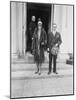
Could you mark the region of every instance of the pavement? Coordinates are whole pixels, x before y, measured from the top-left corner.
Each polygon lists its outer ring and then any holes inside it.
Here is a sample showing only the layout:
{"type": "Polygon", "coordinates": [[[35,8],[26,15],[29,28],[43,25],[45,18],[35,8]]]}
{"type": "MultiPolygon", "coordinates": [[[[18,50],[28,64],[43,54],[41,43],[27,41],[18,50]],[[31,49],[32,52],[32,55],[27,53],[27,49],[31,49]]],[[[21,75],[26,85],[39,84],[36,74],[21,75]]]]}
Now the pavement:
{"type": "Polygon", "coordinates": [[[73,94],[73,67],[74,66],[63,63],[57,63],[57,70],[58,74],[57,75],[53,73],[52,72],[49,76],[47,73],[48,73],[48,63],[44,63],[41,67],[41,75],[35,74],[36,69],[36,65],[33,63],[28,64],[26,63],[14,63],[16,64],[12,64],[11,67],[11,97],[13,98],[26,97],[41,96],[47,96],[58,95],[73,94]]]}

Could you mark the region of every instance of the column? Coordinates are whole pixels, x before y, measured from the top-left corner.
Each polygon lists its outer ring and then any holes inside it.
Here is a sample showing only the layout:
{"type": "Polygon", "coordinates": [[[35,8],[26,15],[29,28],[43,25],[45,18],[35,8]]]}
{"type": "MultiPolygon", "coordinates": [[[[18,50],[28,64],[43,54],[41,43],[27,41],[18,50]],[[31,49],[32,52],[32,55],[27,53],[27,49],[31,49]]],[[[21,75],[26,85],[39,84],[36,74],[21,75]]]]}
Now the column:
{"type": "Polygon", "coordinates": [[[54,23],[58,24],[57,25],[57,32],[58,30],[61,34],[62,28],[62,23],[63,11],[63,5],[54,5],[54,23]]]}
{"type": "Polygon", "coordinates": [[[26,46],[26,9],[27,11],[26,6],[27,6],[26,3],[11,2],[11,47],[12,45],[11,49],[12,57],[21,58],[24,56],[25,56],[26,46]]]}
{"type": "Polygon", "coordinates": [[[57,25],[57,31],[60,32],[62,39],[62,43],[60,47],[60,52],[62,56],[61,57],[65,59],[67,58],[68,53],[72,53],[73,51],[73,6],[59,5],[54,5],[54,21],[57,25]]]}
{"type": "Polygon", "coordinates": [[[27,8],[26,7],[26,3],[23,3],[22,6],[22,52],[24,57],[25,55],[26,51],[25,53],[26,49],[26,12],[27,8]]]}
{"type": "Polygon", "coordinates": [[[16,55],[17,51],[16,53],[17,49],[16,38],[16,2],[11,2],[11,9],[10,7],[11,13],[11,34],[10,32],[11,36],[11,51],[12,57],[17,57],[17,53],[16,55]]]}
{"type": "Polygon", "coordinates": [[[52,30],[52,25],[54,22],[54,4],[52,4],[51,11],[51,32],[52,30]]]}

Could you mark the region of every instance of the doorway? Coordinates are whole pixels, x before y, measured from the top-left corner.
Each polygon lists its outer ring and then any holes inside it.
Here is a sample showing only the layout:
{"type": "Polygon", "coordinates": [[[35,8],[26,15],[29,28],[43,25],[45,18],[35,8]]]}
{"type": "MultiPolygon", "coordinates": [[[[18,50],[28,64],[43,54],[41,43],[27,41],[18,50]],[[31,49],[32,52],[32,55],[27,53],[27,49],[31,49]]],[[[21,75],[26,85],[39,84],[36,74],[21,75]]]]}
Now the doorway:
{"type": "Polygon", "coordinates": [[[26,51],[30,51],[31,50],[31,46],[30,43],[31,45],[30,41],[31,43],[30,38],[31,38],[29,34],[29,25],[31,21],[31,17],[34,15],[36,18],[36,26],[37,24],[38,18],[40,18],[43,24],[43,26],[47,34],[47,38],[48,38],[48,34],[49,26],[51,26],[51,4],[47,4],[35,3],[27,3],[27,30],[26,34],[27,38],[27,42],[26,51]]]}

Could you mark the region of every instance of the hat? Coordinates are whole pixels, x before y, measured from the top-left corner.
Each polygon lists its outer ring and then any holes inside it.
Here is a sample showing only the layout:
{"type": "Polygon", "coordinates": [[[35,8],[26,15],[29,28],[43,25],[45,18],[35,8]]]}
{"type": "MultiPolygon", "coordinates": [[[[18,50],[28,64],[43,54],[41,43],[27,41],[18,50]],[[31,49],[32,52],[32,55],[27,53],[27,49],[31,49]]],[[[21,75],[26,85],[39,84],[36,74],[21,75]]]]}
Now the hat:
{"type": "Polygon", "coordinates": [[[38,21],[41,21],[40,17],[39,19],[38,17],[38,21]]]}
{"type": "Polygon", "coordinates": [[[35,18],[35,16],[32,16],[32,18],[35,18]]]}
{"type": "Polygon", "coordinates": [[[42,25],[42,21],[38,21],[38,25],[42,25]]]}

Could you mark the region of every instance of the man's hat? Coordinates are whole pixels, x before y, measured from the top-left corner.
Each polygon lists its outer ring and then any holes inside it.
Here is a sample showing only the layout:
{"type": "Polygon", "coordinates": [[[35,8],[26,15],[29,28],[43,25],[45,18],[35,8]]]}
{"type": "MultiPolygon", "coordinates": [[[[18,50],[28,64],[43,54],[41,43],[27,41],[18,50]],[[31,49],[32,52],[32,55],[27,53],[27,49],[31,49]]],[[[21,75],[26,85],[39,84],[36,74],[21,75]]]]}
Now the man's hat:
{"type": "Polygon", "coordinates": [[[51,24],[55,27],[57,27],[57,24],[55,23],[51,24]]]}
{"type": "Polygon", "coordinates": [[[35,18],[35,16],[32,16],[32,18],[35,18]]]}

